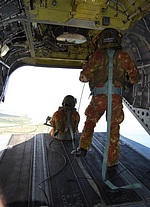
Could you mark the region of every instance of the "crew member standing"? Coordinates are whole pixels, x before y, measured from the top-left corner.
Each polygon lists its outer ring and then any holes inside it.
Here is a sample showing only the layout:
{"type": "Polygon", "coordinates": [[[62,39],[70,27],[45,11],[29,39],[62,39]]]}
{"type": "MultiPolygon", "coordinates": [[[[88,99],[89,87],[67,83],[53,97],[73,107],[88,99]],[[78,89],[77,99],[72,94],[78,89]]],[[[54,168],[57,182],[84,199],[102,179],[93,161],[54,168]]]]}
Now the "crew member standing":
{"type": "Polygon", "coordinates": [[[79,78],[81,82],[89,82],[92,97],[90,103],[85,111],[86,119],[85,123],[80,140],[79,146],[76,150],[72,151],[72,154],[76,154],[76,156],[86,156],[87,151],[90,147],[94,130],[96,124],[107,109],[108,105],[108,83],[109,61],[109,49],[114,50],[114,54],[112,58],[113,71],[112,86],[112,108],[110,132],[110,139],[107,164],[109,167],[114,166],[118,162],[120,153],[119,149],[120,125],[124,118],[122,99],[122,95],[126,82],[127,76],[131,84],[134,84],[138,82],[140,77],[138,70],[135,64],[128,54],[122,50],[121,45],[122,35],[115,29],[111,28],[107,28],[102,31],[99,38],[98,43],[98,47],[96,51],[90,56],[87,62],[83,67],[83,69],[80,74],[80,78],[79,78]]]}

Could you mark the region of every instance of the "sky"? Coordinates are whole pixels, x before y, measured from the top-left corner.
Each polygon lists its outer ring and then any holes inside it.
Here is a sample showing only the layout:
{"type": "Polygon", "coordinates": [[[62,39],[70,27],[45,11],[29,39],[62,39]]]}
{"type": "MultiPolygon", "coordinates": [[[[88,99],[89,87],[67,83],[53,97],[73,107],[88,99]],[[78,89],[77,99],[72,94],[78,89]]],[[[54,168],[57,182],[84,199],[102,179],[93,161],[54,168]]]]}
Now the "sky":
{"type": "MultiPolygon", "coordinates": [[[[5,101],[0,104],[0,113],[5,113],[26,114],[32,119],[34,123],[44,123],[47,116],[52,116],[55,111],[62,105],[63,98],[67,95],[72,95],[77,99],[77,103],[76,108],[80,115],[81,119],[79,125],[79,131],[81,132],[84,126],[85,118],[84,112],[89,103],[91,98],[88,83],[83,83],[79,81],[80,69],[73,69],[51,68],[45,68],[29,66],[25,66],[18,69],[12,73],[9,79],[7,86],[6,92],[5,101]]],[[[146,146],[150,147],[150,137],[149,135],[128,109],[124,105],[125,118],[123,122],[120,126],[120,134],[123,136],[138,142],[146,146]]],[[[107,127],[106,118],[105,113],[97,124],[95,128],[95,132],[106,132],[107,127]]]]}

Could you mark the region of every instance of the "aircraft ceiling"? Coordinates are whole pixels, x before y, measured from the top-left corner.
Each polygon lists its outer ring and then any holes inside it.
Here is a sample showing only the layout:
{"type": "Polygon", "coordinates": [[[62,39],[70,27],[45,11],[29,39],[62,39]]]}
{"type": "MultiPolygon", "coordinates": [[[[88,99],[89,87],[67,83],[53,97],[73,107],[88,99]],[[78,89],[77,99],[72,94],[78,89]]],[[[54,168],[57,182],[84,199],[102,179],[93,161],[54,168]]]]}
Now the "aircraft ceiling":
{"type": "Polygon", "coordinates": [[[96,49],[98,36],[102,29],[110,27],[117,29],[124,35],[122,45],[123,49],[127,52],[134,58],[135,62],[139,69],[141,76],[141,80],[137,85],[132,88],[127,88],[124,101],[127,106],[149,134],[150,134],[150,121],[149,117],[150,111],[150,0],[65,0],[0,0],[0,46],[1,50],[0,61],[0,89],[1,101],[4,101],[5,89],[10,74],[20,66],[27,65],[54,67],[80,68],[82,64],[92,52],[96,49]]]}

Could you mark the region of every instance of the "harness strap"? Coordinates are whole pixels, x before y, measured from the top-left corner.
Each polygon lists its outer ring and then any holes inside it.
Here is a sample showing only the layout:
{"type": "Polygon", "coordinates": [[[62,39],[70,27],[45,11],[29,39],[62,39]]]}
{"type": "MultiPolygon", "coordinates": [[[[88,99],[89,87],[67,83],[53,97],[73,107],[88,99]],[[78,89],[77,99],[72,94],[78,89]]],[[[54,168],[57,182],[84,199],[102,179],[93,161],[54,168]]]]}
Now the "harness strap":
{"type": "MultiPolygon", "coordinates": [[[[90,95],[94,95],[95,96],[99,94],[107,94],[108,92],[108,80],[104,85],[103,87],[96,87],[92,90],[90,95]]],[[[112,85],[112,94],[117,94],[122,96],[123,90],[124,89],[120,88],[114,87],[114,85],[112,85]]]]}
{"type": "Polygon", "coordinates": [[[70,118],[70,111],[67,111],[67,125],[69,129],[71,135],[72,141],[72,145],[73,149],[75,149],[74,138],[75,137],[72,129],[70,118]]]}
{"type": "Polygon", "coordinates": [[[108,180],[107,180],[106,176],[107,166],[108,154],[110,139],[110,132],[111,122],[112,104],[112,87],[113,69],[113,57],[115,50],[109,49],[108,50],[109,61],[108,70],[109,70],[108,77],[108,92],[107,90],[108,97],[108,101],[107,118],[107,130],[105,146],[103,161],[102,166],[102,179],[108,187],[109,187],[114,190],[115,189],[123,188],[123,189],[140,188],[143,186],[139,183],[136,183],[129,185],[119,187],[114,185],[108,180]]]}
{"type": "Polygon", "coordinates": [[[70,119],[70,115],[71,111],[69,109],[67,112],[67,123],[65,127],[65,132],[63,134],[59,134],[58,132],[57,137],[58,138],[62,140],[70,140],[70,134],[71,136],[71,137],[73,149],[75,148],[74,143],[75,133],[73,133],[73,132],[70,119]],[[69,128],[69,132],[68,130],[69,128]]]}
{"type": "Polygon", "coordinates": [[[107,166],[108,154],[110,139],[110,134],[111,118],[112,101],[112,85],[113,69],[113,57],[115,50],[110,50],[108,49],[109,62],[108,69],[108,89],[107,87],[108,100],[107,117],[107,130],[105,146],[103,161],[102,166],[102,179],[108,186],[108,183],[106,177],[107,166]]]}

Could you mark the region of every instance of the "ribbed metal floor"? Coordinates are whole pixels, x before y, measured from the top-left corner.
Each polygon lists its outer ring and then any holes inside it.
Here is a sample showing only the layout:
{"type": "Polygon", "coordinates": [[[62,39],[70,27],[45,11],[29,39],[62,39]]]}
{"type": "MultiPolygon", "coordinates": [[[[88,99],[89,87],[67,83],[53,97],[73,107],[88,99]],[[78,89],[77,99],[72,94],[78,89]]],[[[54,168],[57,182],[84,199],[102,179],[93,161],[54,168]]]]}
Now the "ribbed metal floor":
{"type": "Polygon", "coordinates": [[[123,206],[137,207],[150,206],[150,161],[134,150],[125,143],[121,141],[121,153],[119,166],[107,170],[107,177],[115,186],[121,186],[133,183],[142,183],[143,187],[138,189],[122,189],[112,190],[107,186],[104,183],[101,178],[102,176],[102,164],[105,139],[105,133],[94,133],[93,139],[93,143],[90,150],[85,158],[77,158],[73,155],[70,154],[72,147],[72,143],[69,141],[59,141],[50,137],[48,133],[44,134],[32,135],[13,135],[10,140],[8,149],[3,152],[0,161],[0,184],[9,207],[34,207],[43,206],[66,207],[84,207],[123,206]]]}

